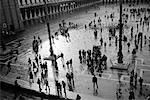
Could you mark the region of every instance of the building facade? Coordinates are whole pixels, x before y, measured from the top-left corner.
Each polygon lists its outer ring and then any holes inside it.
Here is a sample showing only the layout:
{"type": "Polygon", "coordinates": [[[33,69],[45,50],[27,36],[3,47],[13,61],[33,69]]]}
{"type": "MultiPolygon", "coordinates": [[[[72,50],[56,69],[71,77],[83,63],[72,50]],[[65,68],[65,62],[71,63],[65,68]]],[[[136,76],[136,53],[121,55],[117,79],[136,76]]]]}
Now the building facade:
{"type": "Polygon", "coordinates": [[[0,7],[1,11],[1,14],[0,25],[3,29],[3,30],[7,29],[13,31],[18,30],[22,28],[23,28],[23,26],[20,15],[20,10],[18,4],[16,0],[0,0],[1,9],[0,7]]]}
{"type": "MultiPolygon", "coordinates": [[[[1,6],[0,10],[1,12],[0,27],[2,27],[2,30],[7,30],[14,31],[14,32],[22,29],[26,26],[30,24],[38,23],[42,21],[42,22],[45,21],[46,18],[45,13],[45,8],[44,1],[42,0],[0,0],[0,4],[1,6]]],[[[48,15],[50,19],[52,19],[58,16],[62,13],[69,11],[70,11],[83,7],[91,5],[95,3],[109,4],[112,3],[118,3],[119,0],[46,0],[48,8],[48,15]]],[[[150,1],[148,0],[122,0],[124,4],[125,3],[136,3],[134,2],[141,3],[146,3],[150,1]]]]}

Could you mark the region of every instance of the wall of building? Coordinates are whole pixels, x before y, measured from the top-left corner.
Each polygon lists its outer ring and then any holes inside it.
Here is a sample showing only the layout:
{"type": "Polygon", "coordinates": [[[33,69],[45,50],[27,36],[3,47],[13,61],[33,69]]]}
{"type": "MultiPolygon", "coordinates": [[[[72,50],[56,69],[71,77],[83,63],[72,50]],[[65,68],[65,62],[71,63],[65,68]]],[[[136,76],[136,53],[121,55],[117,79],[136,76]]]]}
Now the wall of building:
{"type": "MultiPolygon", "coordinates": [[[[27,25],[31,24],[45,21],[45,8],[44,1],[42,0],[18,0],[18,2],[21,14],[21,19],[25,26],[29,26],[27,25]]],[[[100,1],[98,0],[52,0],[54,1],[50,0],[47,0],[48,14],[49,18],[51,19],[55,18],[59,15],[65,12],[72,11],[79,8],[90,5],[91,4],[97,1],[100,1]]]]}
{"type": "Polygon", "coordinates": [[[18,30],[22,28],[23,28],[23,26],[22,22],[20,18],[20,14],[19,16],[20,11],[18,7],[18,5],[16,1],[17,0],[1,0],[2,13],[3,17],[1,18],[3,18],[1,22],[0,23],[2,24],[6,23],[7,25],[8,30],[9,30],[13,31],[18,30]]]}
{"type": "MultiPolygon", "coordinates": [[[[42,0],[0,0],[1,4],[1,8],[0,9],[2,13],[3,17],[1,17],[0,24],[7,23],[8,29],[12,31],[16,31],[21,29],[25,26],[27,26],[27,25],[41,22],[45,21],[45,10],[44,1],[42,0]]],[[[106,4],[117,3],[120,1],[118,0],[45,0],[47,1],[48,11],[48,15],[50,19],[52,19],[56,17],[62,13],[70,11],[83,7],[88,6],[94,4],[92,3],[101,2],[102,4],[106,4]]],[[[136,3],[134,2],[143,3],[147,3],[150,1],[148,0],[122,0],[124,4],[125,3],[136,3]]]]}

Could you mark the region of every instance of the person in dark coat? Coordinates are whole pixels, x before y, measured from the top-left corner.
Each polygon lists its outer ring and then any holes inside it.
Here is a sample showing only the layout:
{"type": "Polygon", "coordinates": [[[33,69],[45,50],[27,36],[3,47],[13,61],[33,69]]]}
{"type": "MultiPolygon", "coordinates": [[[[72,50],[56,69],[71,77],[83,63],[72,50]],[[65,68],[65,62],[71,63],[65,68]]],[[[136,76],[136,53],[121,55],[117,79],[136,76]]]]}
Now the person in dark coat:
{"type": "Polygon", "coordinates": [[[98,88],[97,77],[94,75],[92,79],[93,84],[94,94],[96,93],[98,88]],[[96,86],[96,87],[95,88],[95,86],[96,86]]]}
{"type": "Polygon", "coordinates": [[[78,93],[76,99],[77,100],[81,100],[81,97],[78,93]]]}
{"type": "Polygon", "coordinates": [[[67,98],[66,89],[66,84],[63,80],[62,82],[62,86],[64,91],[65,97],[66,98],[67,98]]]}

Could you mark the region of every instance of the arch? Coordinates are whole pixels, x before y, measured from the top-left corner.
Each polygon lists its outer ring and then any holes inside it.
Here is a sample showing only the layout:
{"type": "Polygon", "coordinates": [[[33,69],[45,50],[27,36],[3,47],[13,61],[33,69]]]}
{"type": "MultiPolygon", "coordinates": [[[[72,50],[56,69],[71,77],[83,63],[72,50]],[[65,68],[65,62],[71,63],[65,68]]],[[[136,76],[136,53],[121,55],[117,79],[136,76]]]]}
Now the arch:
{"type": "Polygon", "coordinates": [[[52,15],[54,12],[54,8],[55,7],[51,6],[52,15]]]}
{"type": "Polygon", "coordinates": [[[126,3],[128,3],[128,0],[126,0],[126,3]]]}
{"type": "Polygon", "coordinates": [[[54,6],[54,13],[57,13],[57,6],[54,6]]]}
{"type": "Polygon", "coordinates": [[[26,20],[25,14],[26,16],[25,11],[25,9],[20,9],[21,15],[23,20],[26,20]]]}
{"type": "Polygon", "coordinates": [[[33,9],[31,9],[31,14],[33,19],[35,16],[35,10],[33,9]]]}
{"type": "Polygon", "coordinates": [[[30,19],[30,10],[28,8],[26,11],[27,15],[27,19],[30,19]]]}
{"type": "Polygon", "coordinates": [[[37,3],[37,0],[34,0],[34,3],[37,3]]]}
{"type": "Polygon", "coordinates": [[[41,18],[43,15],[43,9],[41,7],[40,10],[41,18]]]}
{"type": "Polygon", "coordinates": [[[25,4],[28,5],[28,1],[26,0],[25,0],[25,4]]]}
{"type": "Polygon", "coordinates": [[[22,6],[23,6],[23,1],[22,0],[18,0],[18,4],[22,6]]]}
{"type": "Polygon", "coordinates": [[[48,14],[50,14],[50,7],[48,7],[48,14]]]}
{"type": "Polygon", "coordinates": [[[35,12],[36,16],[39,17],[39,9],[37,8],[36,7],[35,12]]]}
{"type": "Polygon", "coordinates": [[[30,0],[30,4],[32,4],[32,0],[30,0]]]}
{"type": "Polygon", "coordinates": [[[59,14],[60,12],[60,5],[57,5],[57,8],[59,14]]]}

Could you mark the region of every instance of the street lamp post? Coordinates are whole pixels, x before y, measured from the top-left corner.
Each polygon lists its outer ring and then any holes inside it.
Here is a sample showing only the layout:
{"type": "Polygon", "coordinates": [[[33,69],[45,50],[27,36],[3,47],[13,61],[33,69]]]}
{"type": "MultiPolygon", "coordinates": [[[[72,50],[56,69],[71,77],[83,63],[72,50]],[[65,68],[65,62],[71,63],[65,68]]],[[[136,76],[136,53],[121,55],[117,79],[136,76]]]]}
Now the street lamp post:
{"type": "Polygon", "coordinates": [[[49,41],[50,47],[49,52],[50,50],[50,56],[49,57],[44,59],[45,60],[51,60],[52,62],[52,67],[54,79],[55,89],[56,95],[57,93],[56,89],[57,91],[56,83],[56,78],[55,67],[54,69],[56,59],[55,58],[52,45],[51,35],[50,26],[48,13],[48,9],[46,0],[43,0],[45,5],[45,9],[44,9],[46,17],[46,22],[48,31],[49,41]]]}
{"type": "Polygon", "coordinates": [[[118,63],[122,64],[123,63],[123,59],[122,46],[122,31],[123,27],[122,20],[122,0],[120,0],[120,14],[119,27],[119,45],[118,58],[118,63]]]}

